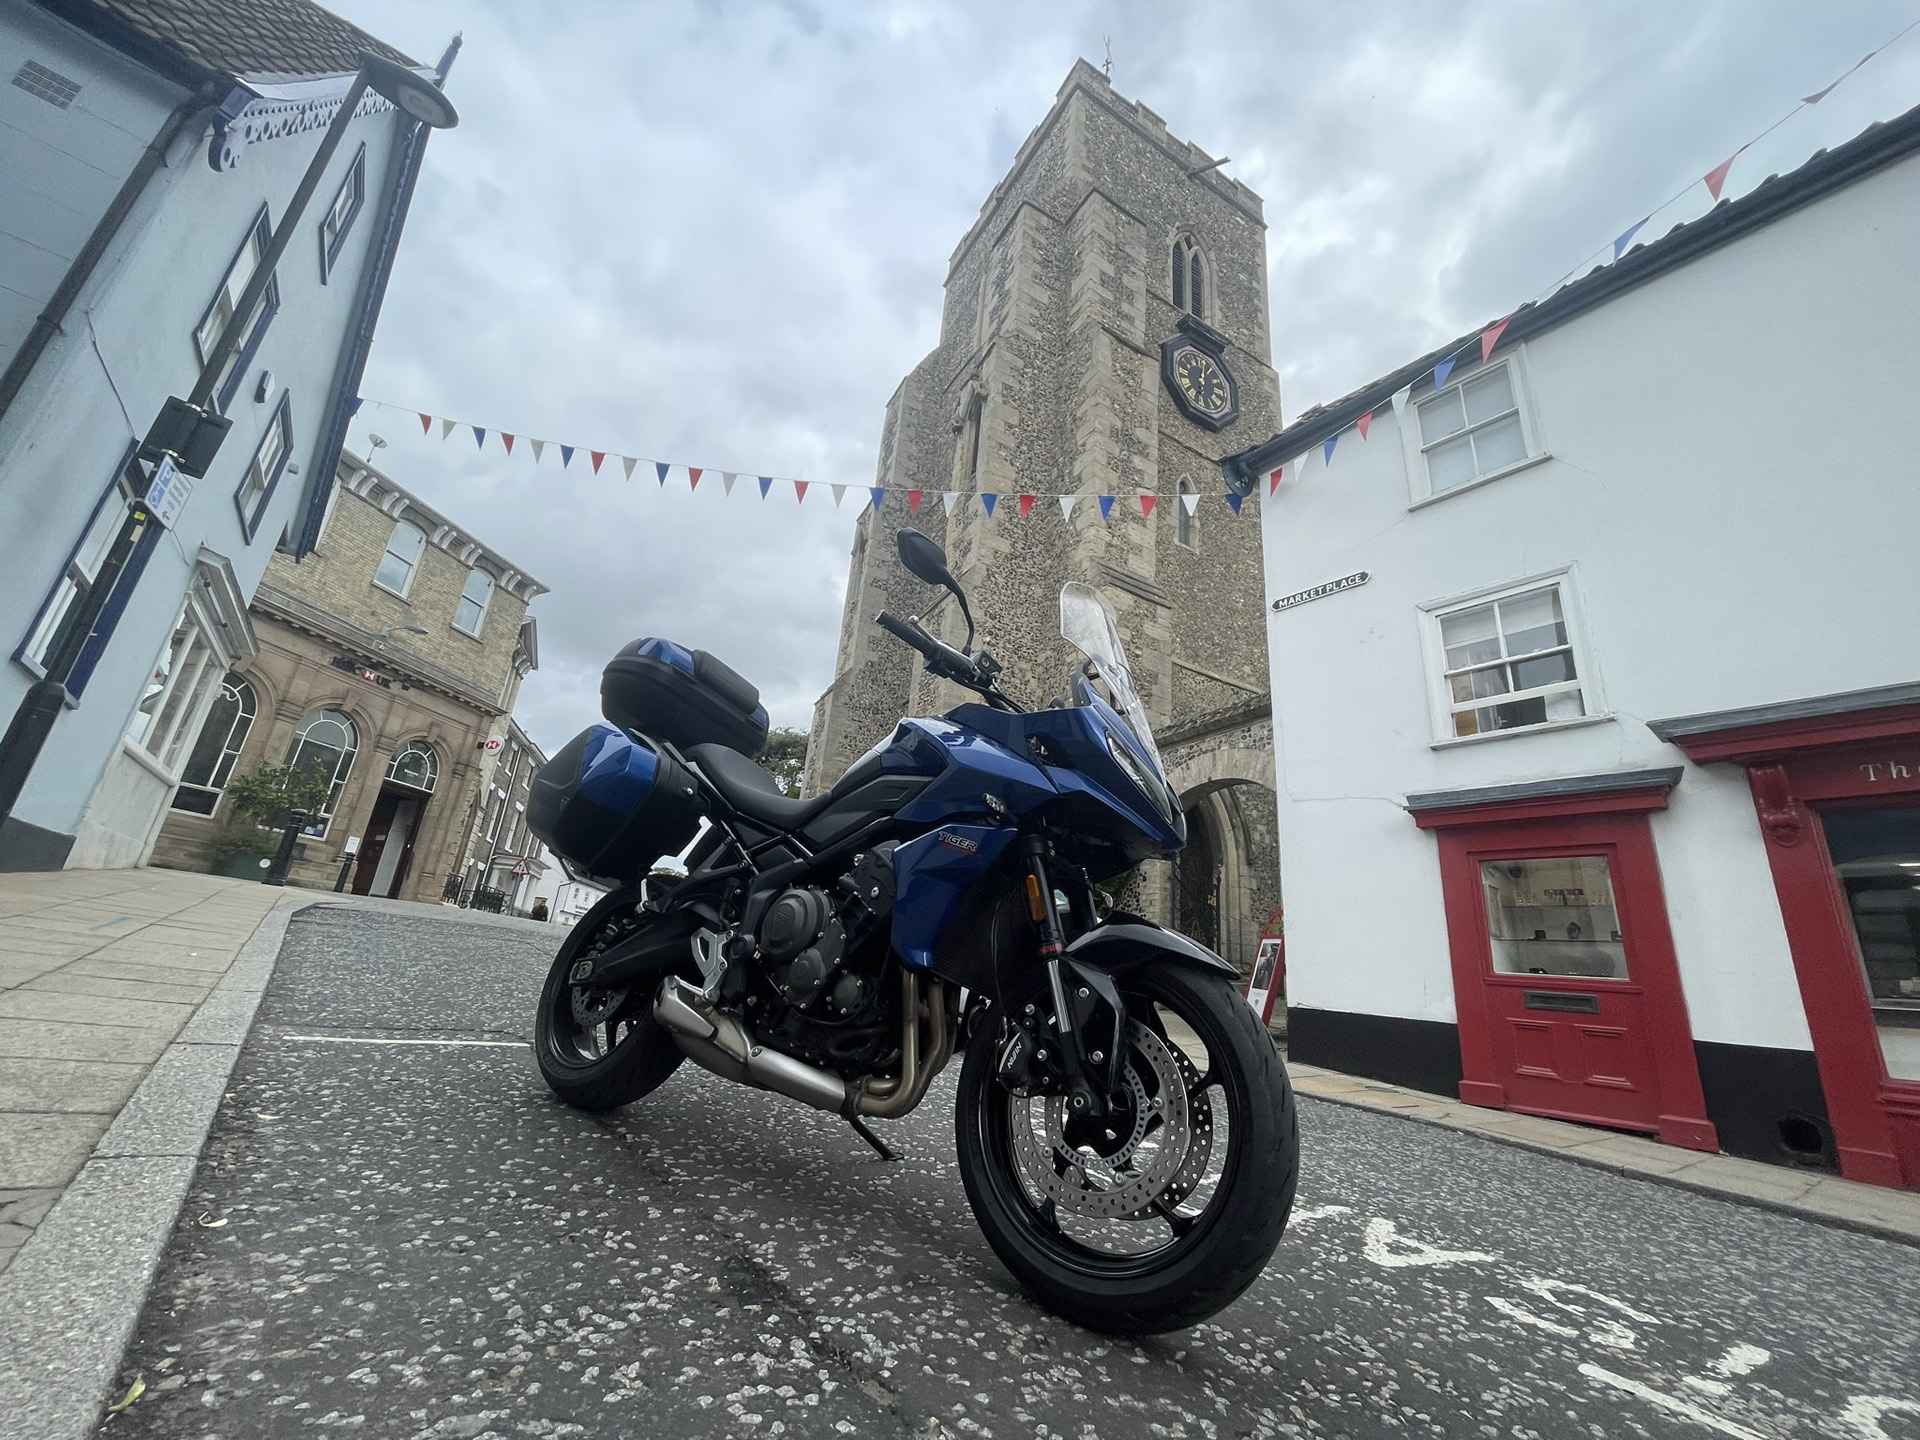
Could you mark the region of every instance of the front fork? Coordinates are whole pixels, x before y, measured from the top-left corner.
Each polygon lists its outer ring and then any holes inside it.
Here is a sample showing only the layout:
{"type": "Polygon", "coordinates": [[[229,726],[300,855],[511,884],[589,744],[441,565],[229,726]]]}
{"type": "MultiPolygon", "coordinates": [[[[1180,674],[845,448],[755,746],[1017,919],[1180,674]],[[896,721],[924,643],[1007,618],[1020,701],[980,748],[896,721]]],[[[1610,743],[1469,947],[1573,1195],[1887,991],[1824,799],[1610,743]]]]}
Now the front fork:
{"type": "Polygon", "coordinates": [[[1069,1108],[1075,1115],[1090,1118],[1103,1117],[1109,1108],[1107,1096],[1117,1085],[1123,1066],[1126,1018],[1117,990],[1106,975],[1072,963],[1065,955],[1065,938],[1053,898],[1054,892],[1047,871],[1047,848],[1041,836],[1027,836],[1022,847],[1027,863],[1026,887],[1031,917],[1040,931],[1039,957],[1044,965],[1060,1051],[1057,1065],[1064,1079],[1069,1108]],[[1085,1021],[1102,1000],[1111,1008],[1114,1018],[1109,1052],[1087,1049],[1085,1021]]]}

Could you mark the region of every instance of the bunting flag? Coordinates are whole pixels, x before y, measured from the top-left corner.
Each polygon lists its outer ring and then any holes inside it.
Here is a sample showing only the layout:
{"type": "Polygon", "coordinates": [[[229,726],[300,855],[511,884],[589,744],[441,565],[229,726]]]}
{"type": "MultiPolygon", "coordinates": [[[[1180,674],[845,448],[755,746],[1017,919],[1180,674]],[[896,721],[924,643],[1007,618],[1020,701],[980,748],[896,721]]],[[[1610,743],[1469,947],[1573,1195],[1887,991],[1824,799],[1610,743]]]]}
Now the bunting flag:
{"type": "Polygon", "coordinates": [[[803,503],[809,482],[796,480],[792,482],[795,490],[797,503],[803,503]]]}
{"type": "Polygon", "coordinates": [[[1150,494],[1144,494],[1139,497],[1139,502],[1144,519],[1150,519],[1153,509],[1158,497],[1150,494]]]}
{"type": "MultiPolygon", "coordinates": [[[[1436,392],[1443,388],[1447,378],[1456,363],[1456,357],[1450,355],[1435,366],[1433,372],[1433,385],[1436,392]]],[[[1329,457],[1332,452],[1329,448],[1329,457]]]]}
{"type": "Polygon", "coordinates": [[[1650,214],[1635,223],[1613,240],[1613,259],[1617,262],[1636,234],[1652,219],[1650,214]]]}
{"type": "Polygon", "coordinates": [[[986,514],[990,519],[993,515],[994,507],[998,497],[995,492],[985,492],[980,492],[980,498],[986,514]]]}
{"type": "Polygon", "coordinates": [[[1403,387],[1394,393],[1391,399],[1397,420],[1404,421],[1405,410],[1410,397],[1411,385],[1403,387]]]}
{"type": "Polygon", "coordinates": [[[692,467],[688,467],[690,491],[697,489],[698,480],[703,472],[702,468],[692,467]]]}
{"type": "Polygon", "coordinates": [[[871,508],[876,511],[880,509],[883,503],[886,491],[884,487],[868,487],[871,499],[871,508]]]}
{"type": "Polygon", "coordinates": [[[906,491],[910,515],[916,515],[922,499],[923,490],[915,488],[911,488],[906,491]]]}
{"type": "Polygon", "coordinates": [[[945,492],[942,497],[945,513],[950,517],[954,514],[955,508],[963,497],[958,492],[945,492]]]}
{"type": "Polygon", "coordinates": [[[1483,364],[1489,357],[1491,351],[1510,322],[1511,316],[1507,316],[1489,326],[1481,335],[1481,350],[1483,364]]]}
{"type": "Polygon", "coordinates": [[[1816,105],[1835,89],[1840,84],[1880,52],[1876,49],[1863,57],[1834,81],[1822,89],[1802,98],[1800,104],[1808,106],[1816,105]]]}
{"type": "Polygon", "coordinates": [[[545,446],[547,442],[539,439],[531,439],[530,444],[536,466],[540,463],[545,446]]]}
{"type": "Polygon", "coordinates": [[[474,436],[477,450],[484,448],[484,441],[487,431],[483,428],[476,426],[471,427],[474,436]]]}
{"type": "Polygon", "coordinates": [[[635,468],[638,462],[635,457],[623,456],[621,458],[624,471],[624,478],[630,483],[635,468]]]}
{"type": "Polygon", "coordinates": [[[1022,492],[1017,495],[1017,502],[1020,516],[1024,519],[1028,516],[1034,503],[1035,497],[1032,493],[1022,492]]]}
{"type": "Polygon", "coordinates": [[[655,462],[655,466],[657,474],[658,482],[663,487],[671,467],[669,464],[662,462],[655,462]]]}
{"type": "Polygon", "coordinates": [[[515,437],[513,434],[502,431],[500,434],[503,445],[508,455],[511,456],[515,437]]]}
{"type": "Polygon", "coordinates": [[[1196,492],[1184,491],[1179,494],[1179,500],[1189,518],[1193,517],[1197,509],[1200,497],[1196,492]]]}
{"type": "Polygon", "coordinates": [[[1748,146],[1743,145],[1702,178],[1712,198],[1716,203],[1720,200],[1722,189],[1732,164],[1748,146]]]}
{"type": "Polygon", "coordinates": [[[1235,491],[1228,490],[1225,494],[1224,498],[1236,517],[1240,516],[1243,497],[1235,491]]]}
{"type": "Polygon", "coordinates": [[[441,420],[442,432],[442,438],[443,442],[449,437],[452,431],[456,426],[457,422],[446,419],[441,420]]]}
{"type": "Polygon", "coordinates": [[[1269,476],[1269,496],[1272,497],[1277,491],[1283,477],[1283,468],[1275,468],[1269,476]]]}
{"type": "Polygon", "coordinates": [[[577,447],[564,444],[559,446],[561,454],[563,470],[568,467],[577,447]]]}
{"type": "Polygon", "coordinates": [[[1323,443],[1324,465],[1330,469],[1331,460],[1338,440],[1338,433],[1326,437],[1323,443]]]}
{"type": "Polygon", "coordinates": [[[763,500],[767,498],[772,482],[771,477],[763,476],[758,476],[757,479],[759,487],[763,500]]]}
{"type": "Polygon", "coordinates": [[[593,473],[597,475],[605,458],[607,452],[597,451],[590,451],[593,473]]]}
{"type": "MultiPolygon", "coordinates": [[[[429,414],[416,412],[421,423],[423,435],[429,435],[431,430],[432,418],[429,414]]],[[[356,409],[358,403],[356,400],[356,409]]]]}
{"type": "Polygon", "coordinates": [[[350,418],[358,414],[361,404],[363,403],[360,397],[356,396],[350,401],[349,412],[350,418]]]}
{"type": "Polygon", "coordinates": [[[723,492],[730,497],[737,478],[736,472],[723,472],[723,492]]]}
{"type": "Polygon", "coordinates": [[[1355,423],[1363,442],[1367,438],[1373,414],[1371,409],[1360,416],[1355,423]]]}
{"type": "Polygon", "coordinates": [[[1065,521],[1071,526],[1073,510],[1079,498],[1077,494],[1068,494],[1057,497],[1065,521]]]}
{"type": "Polygon", "coordinates": [[[1109,522],[1115,498],[1113,495],[1099,495],[1098,500],[1103,522],[1109,522]]]}
{"type": "Polygon", "coordinates": [[[833,495],[834,507],[840,509],[847,487],[845,484],[833,484],[829,486],[833,495]]]}

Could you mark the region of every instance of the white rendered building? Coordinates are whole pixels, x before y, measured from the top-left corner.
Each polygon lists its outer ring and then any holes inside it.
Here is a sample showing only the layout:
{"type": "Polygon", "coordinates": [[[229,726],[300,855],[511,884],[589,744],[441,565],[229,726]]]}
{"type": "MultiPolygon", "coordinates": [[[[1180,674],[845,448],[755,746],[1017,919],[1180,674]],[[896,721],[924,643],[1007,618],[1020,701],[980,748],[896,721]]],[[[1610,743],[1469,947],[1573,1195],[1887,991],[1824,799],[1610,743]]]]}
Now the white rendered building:
{"type": "Polygon", "coordinates": [[[1478,331],[1300,419],[1226,468],[1262,495],[1292,1056],[1492,1105],[1654,1134],[1672,1144],[1832,1169],[1871,1183],[1920,1187],[1920,467],[1911,435],[1920,389],[1920,109],[1814,159],[1516,313],[1485,356],[1478,331]]]}

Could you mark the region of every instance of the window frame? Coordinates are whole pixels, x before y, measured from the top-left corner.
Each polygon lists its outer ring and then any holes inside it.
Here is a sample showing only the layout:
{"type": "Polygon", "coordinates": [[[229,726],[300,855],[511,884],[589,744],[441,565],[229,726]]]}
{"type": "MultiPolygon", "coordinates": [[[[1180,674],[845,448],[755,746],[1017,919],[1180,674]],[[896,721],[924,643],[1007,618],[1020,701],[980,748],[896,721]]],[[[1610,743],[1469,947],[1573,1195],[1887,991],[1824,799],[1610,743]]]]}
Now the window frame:
{"type": "Polygon", "coordinates": [[[188,741],[196,739],[214,687],[229,673],[216,641],[213,619],[191,591],[149,674],[149,680],[162,659],[169,659],[168,669],[156,693],[139,695],[122,733],[122,743],[171,783],[177,783],[190,749],[188,741]],[[150,716],[150,724],[134,733],[142,714],[150,716]]]}
{"type": "Polygon", "coordinates": [[[326,285],[365,205],[365,171],[367,147],[364,141],[353,158],[341,183],[316,227],[319,245],[321,282],[326,285]],[[352,201],[337,229],[329,236],[329,229],[344,197],[350,192],[352,201]]]}
{"type": "Polygon", "coordinates": [[[1205,322],[1208,318],[1209,304],[1214,288],[1210,260],[1204,248],[1190,231],[1181,231],[1174,236],[1169,248],[1168,297],[1175,311],[1205,322]],[[1197,266],[1202,291],[1196,304],[1193,282],[1197,266]]]}
{"type": "Polygon", "coordinates": [[[1533,402],[1524,345],[1486,363],[1464,363],[1449,374],[1446,386],[1409,399],[1406,418],[1399,427],[1409,481],[1410,509],[1416,509],[1462,494],[1550,460],[1553,456],[1545,444],[1533,402]],[[1526,453],[1522,459],[1443,490],[1434,490],[1427,462],[1428,451],[1494,422],[1468,426],[1430,445],[1423,442],[1419,410],[1449,393],[1460,394],[1464,418],[1464,386],[1501,368],[1506,369],[1526,453]]]}
{"type": "Polygon", "coordinates": [[[206,737],[205,728],[211,722],[213,706],[218,704],[218,697],[208,706],[193,741],[183,756],[174,794],[169,803],[169,810],[211,819],[217,813],[226,787],[259,718],[259,691],[247,677],[229,669],[221,678],[221,690],[233,692],[237,707],[208,772],[207,782],[189,782],[185,778],[195,754],[206,737]],[[179,804],[181,797],[188,794],[211,797],[205,811],[179,804]]]}
{"type": "Polygon", "coordinates": [[[291,418],[291,393],[283,392],[280,402],[276,407],[234,492],[234,499],[244,541],[251,544],[271,503],[280,480],[291,460],[295,441],[291,418]],[[251,489],[255,470],[268,441],[277,432],[281,433],[283,442],[280,453],[271,475],[267,475],[249,514],[247,497],[251,489]]]}
{"type": "Polygon", "coordinates": [[[284,763],[292,767],[305,741],[307,732],[315,721],[336,716],[346,724],[349,743],[336,763],[330,780],[327,807],[300,832],[308,838],[324,839],[346,796],[346,787],[352,775],[361,747],[359,723],[339,705],[323,703],[302,715],[292,735],[284,763]]]}
{"type": "MultiPolygon", "coordinates": [[[[1429,748],[1443,749],[1610,722],[1615,718],[1606,705],[1600,673],[1573,564],[1421,603],[1418,608],[1433,737],[1429,748]],[[1454,732],[1455,702],[1451,698],[1441,622],[1446,617],[1468,609],[1516,597],[1551,585],[1557,589],[1584,714],[1462,736],[1454,732]]],[[[1485,697],[1489,703],[1511,703],[1494,697],[1485,697]]]]}
{"type": "Polygon", "coordinates": [[[452,628],[476,640],[481,638],[494,593],[498,586],[497,579],[480,566],[470,566],[468,576],[464,582],[461,594],[457,599],[454,614],[451,622],[452,628]],[[486,600],[478,602],[480,613],[473,627],[469,628],[460,622],[461,606],[471,602],[466,590],[476,574],[484,577],[487,582],[486,600]]]}
{"type": "MultiPolygon", "coordinates": [[[[214,398],[215,410],[224,415],[248,371],[280,306],[277,269],[261,297],[259,315],[230,360],[230,372],[217,389],[214,398]]],[[[263,203],[233,254],[190,337],[198,364],[204,366],[208,351],[202,340],[202,332],[228,290],[228,283],[241,257],[257,239],[262,257],[271,246],[272,233],[268,206],[263,203]]],[[[217,343],[217,333],[209,343],[217,343]]]]}
{"type": "MultiPolygon", "coordinates": [[[[1183,496],[1198,494],[1197,489],[1191,480],[1183,477],[1177,483],[1176,493],[1174,539],[1176,544],[1188,550],[1197,550],[1195,531],[1198,513],[1190,513],[1183,496]]],[[[1197,503],[1193,510],[1197,512],[1197,503]]]]}
{"type": "Polygon", "coordinates": [[[419,570],[430,540],[424,529],[405,517],[399,517],[395,520],[370,583],[376,588],[409,602],[412,582],[419,570]],[[402,588],[397,589],[383,582],[379,577],[380,567],[391,552],[392,538],[403,526],[420,537],[420,547],[410,563],[405,582],[402,588]]]}
{"type": "Polygon", "coordinates": [[[437,751],[430,741],[423,737],[414,737],[399,744],[389,760],[383,783],[395,784],[418,796],[431,796],[436,792],[440,769],[440,760],[437,751]],[[410,754],[424,754],[427,762],[427,784],[421,786],[399,776],[397,771],[401,761],[410,754]]]}

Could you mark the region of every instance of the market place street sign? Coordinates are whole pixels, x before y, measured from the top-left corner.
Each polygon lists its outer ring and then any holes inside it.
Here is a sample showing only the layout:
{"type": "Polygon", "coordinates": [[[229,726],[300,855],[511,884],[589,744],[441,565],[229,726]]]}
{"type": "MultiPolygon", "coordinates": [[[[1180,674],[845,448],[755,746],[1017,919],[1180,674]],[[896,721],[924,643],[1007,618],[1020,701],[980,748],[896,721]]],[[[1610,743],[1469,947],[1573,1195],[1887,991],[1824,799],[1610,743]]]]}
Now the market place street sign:
{"type": "Polygon", "coordinates": [[[1363,571],[1273,600],[1271,610],[1277,613],[1320,598],[1357,587],[1370,580],[1370,573],[1363,571]]]}

